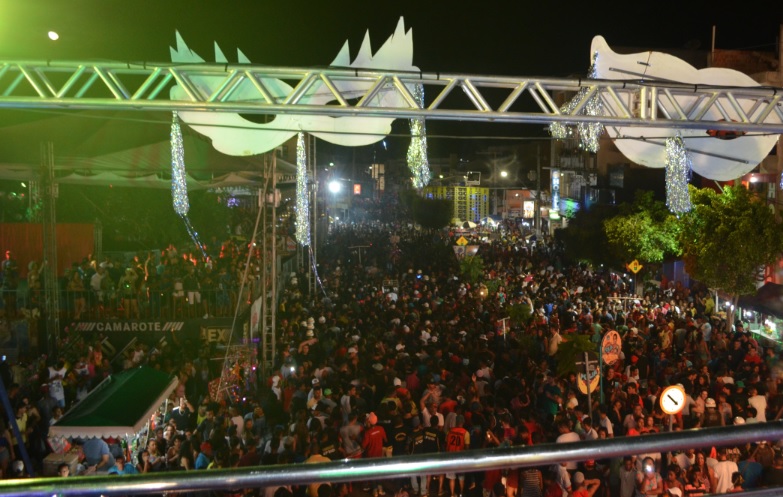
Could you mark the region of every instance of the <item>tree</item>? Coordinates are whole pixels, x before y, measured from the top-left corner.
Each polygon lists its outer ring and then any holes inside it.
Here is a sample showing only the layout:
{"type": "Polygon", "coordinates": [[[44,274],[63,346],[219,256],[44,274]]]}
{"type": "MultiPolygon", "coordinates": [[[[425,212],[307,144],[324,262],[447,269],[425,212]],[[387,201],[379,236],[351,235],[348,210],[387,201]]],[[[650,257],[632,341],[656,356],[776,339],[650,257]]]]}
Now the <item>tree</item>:
{"type": "Polygon", "coordinates": [[[477,283],[483,274],[484,270],[484,266],[483,259],[479,256],[466,256],[460,260],[460,272],[465,280],[472,284],[477,283]]]}
{"type": "Polygon", "coordinates": [[[577,368],[577,362],[584,361],[584,352],[591,352],[596,353],[598,349],[596,344],[591,341],[590,335],[576,334],[568,336],[567,341],[562,342],[559,346],[556,354],[557,362],[557,375],[563,376],[569,373],[578,373],[577,368]]]}
{"type": "Polygon", "coordinates": [[[512,304],[508,307],[508,311],[511,321],[514,325],[523,326],[528,324],[533,315],[533,308],[526,302],[512,304]]]}
{"type": "Polygon", "coordinates": [[[743,187],[725,187],[722,193],[709,189],[690,188],[693,210],[682,217],[682,228],[679,239],[687,273],[711,288],[720,289],[733,296],[735,305],[739,296],[754,292],[758,282],[762,279],[763,267],[777,261],[783,251],[783,223],[766,204],[743,187]]]}
{"type": "Polygon", "coordinates": [[[654,199],[652,192],[637,191],[634,202],[622,205],[620,214],[604,221],[604,229],[608,243],[612,250],[621,260],[628,261],[635,259],[651,264],[660,264],[669,256],[676,256],[680,254],[678,239],[680,228],[679,220],[667,209],[664,203],[654,199]]]}

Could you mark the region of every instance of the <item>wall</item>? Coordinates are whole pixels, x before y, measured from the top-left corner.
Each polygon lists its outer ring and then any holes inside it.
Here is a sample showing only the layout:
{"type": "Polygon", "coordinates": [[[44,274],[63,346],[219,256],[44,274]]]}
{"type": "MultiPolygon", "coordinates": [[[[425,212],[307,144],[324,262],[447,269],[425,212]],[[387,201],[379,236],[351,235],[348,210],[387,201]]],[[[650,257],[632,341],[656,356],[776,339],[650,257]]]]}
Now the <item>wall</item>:
{"type": "MultiPolygon", "coordinates": [[[[41,224],[27,223],[5,223],[0,225],[0,249],[2,249],[2,258],[5,258],[5,250],[12,250],[14,259],[18,262],[20,278],[26,278],[28,265],[32,260],[41,262],[43,258],[43,230],[41,224]]],[[[65,268],[70,267],[73,262],[79,262],[94,251],[94,224],[76,224],[58,224],[56,228],[57,246],[57,274],[62,275],[65,268]]]]}

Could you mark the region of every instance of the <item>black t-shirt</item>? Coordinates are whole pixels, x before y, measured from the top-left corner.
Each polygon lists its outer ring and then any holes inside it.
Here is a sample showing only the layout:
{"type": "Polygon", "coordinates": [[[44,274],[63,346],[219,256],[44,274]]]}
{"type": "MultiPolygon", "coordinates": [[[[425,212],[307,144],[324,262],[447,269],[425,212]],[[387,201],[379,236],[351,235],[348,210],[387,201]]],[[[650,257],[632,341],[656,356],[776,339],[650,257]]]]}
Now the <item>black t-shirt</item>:
{"type": "Polygon", "coordinates": [[[181,411],[179,405],[173,409],[171,413],[171,417],[176,423],[177,429],[181,431],[186,431],[192,429],[191,423],[192,423],[193,414],[186,406],[181,411]]]}
{"type": "Polygon", "coordinates": [[[419,454],[424,453],[424,430],[413,430],[410,436],[411,450],[411,454],[419,454]]]}
{"type": "Polygon", "coordinates": [[[445,447],[445,434],[437,428],[427,427],[423,431],[424,440],[422,453],[435,453],[443,451],[445,447]]]}
{"type": "Polygon", "coordinates": [[[389,442],[392,448],[392,455],[401,455],[409,453],[409,440],[410,438],[404,425],[392,427],[386,430],[389,435],[389,442]]]}

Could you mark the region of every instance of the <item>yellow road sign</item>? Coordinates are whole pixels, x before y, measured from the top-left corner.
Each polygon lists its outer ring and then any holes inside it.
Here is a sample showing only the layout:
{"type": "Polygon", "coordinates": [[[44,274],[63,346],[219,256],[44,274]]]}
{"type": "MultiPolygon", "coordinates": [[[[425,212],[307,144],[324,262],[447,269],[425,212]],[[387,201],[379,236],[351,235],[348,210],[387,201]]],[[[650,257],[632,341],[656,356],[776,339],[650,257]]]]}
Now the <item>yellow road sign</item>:
{"type": "Polygon", "coordinates": [[[465,237],[461,236],[456,242],[456,244],[460,246],[464,246],[468,244],[468,240],[465,237]]]}
{"type": "Polygon", "coordinates": [[[643,267],[642,263],[641,265],[638,260],[633,260],[633,261],[628,264],[627,263],[627,268],[635,274],[637,274],[643,267]]]}

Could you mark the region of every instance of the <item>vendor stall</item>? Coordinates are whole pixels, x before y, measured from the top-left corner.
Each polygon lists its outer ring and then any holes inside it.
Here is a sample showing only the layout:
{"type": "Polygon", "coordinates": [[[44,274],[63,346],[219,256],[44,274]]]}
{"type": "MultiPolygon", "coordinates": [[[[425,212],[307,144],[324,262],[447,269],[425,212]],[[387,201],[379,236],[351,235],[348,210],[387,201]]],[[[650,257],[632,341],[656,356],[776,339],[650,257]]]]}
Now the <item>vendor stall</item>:
{"type": "Polygon", "coordinates": [[[69,410],[66,414],[49,428],[50,444],[55,448],[54,458],[63,458],[63,452],[68,452],[70,444],[65,442],[70,439],[83,439],[97,437],[124,441],[124,447],[135,447],[139,438],[145,438],[150,428],[149,424],[156,416],[171,394],[176,388],[179,382],[177,377],[150,367],[142,366],[111,375],[102,382],[85,398],[69,410]]]}

